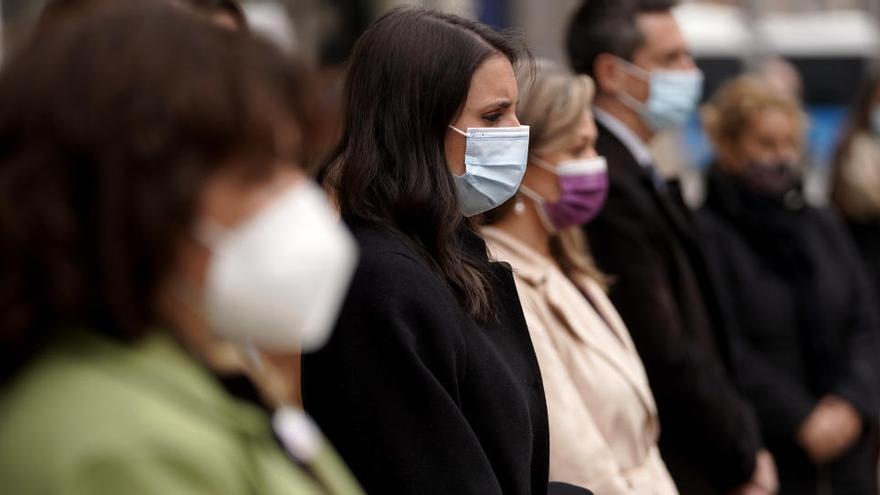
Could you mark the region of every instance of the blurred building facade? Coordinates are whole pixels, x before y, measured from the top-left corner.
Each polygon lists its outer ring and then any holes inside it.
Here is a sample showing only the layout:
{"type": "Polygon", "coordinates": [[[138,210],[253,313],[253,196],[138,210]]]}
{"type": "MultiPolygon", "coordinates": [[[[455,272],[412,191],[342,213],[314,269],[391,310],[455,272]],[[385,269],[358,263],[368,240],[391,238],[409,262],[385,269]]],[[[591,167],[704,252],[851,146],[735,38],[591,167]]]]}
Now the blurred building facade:
{"type": "MultiPolygon", "coordinates": [[[[810,141],[812,162],[821,171],[828,162],[837,138],[836,132],[862,75],[880,59],[880,0],[684,0],[676,12],[700,66],[706,74],[706,95],[711,94],[723,80],[745,71],[767,67],[767,61],[778,58],[794,69],[789,75],[799,76],[801,97],[809,108],[813,123],[810,141]]],[[[242,0],[257,28],[263,30],[274,40],[312,54],[323,65],[342,68],[355,41],[371,21],[389,9],[402,5],[419,5],[475,18],[498,28],[511,28],[521,31],[535,55],[565,62],[564,41],[568,19],[581,0],[242,0]],[[284,22],[272,18],[286,15],[284,22]]],[[[0,0],[0,11],[7,40],[21,34],[38,14],[46,0],[0,0]]],[[[695,119],[681,138],[691,166],[706,163],[708,150],[695,119]]]]}

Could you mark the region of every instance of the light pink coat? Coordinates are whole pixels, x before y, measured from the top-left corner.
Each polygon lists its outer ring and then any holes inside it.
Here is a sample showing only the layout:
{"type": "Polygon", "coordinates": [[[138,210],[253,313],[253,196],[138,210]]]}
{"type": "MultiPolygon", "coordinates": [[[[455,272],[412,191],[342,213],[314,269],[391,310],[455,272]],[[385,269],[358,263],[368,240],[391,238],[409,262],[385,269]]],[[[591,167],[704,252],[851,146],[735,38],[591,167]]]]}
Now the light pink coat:
{"type": "Polygon", "coordinates": [[[580,277],[574,282],[565,276],[555,263],[497,228],[484,228],[483,233],[493,258],[512,264],[518,291],[542,373],[548,408],[550,428],[550,481],[562,481],[588,488],[601,495],[677,495],[677,490],[660,456],[657,445],[659,427],[656,406],[643,366],[626,327],[601,287],[589,277],[580,277]],[[596,308],[588,302],[583,293],[588,293],[596,308]]]}

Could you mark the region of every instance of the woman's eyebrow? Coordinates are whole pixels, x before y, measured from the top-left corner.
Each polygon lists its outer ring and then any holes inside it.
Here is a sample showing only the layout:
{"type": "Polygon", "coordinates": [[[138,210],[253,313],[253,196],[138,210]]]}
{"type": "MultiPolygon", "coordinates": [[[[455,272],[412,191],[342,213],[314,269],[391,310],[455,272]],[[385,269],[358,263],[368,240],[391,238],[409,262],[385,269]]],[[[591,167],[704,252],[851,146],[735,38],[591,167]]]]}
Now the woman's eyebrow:
{"type": "Polygon", "coordinates": [[[497,100],[492,102],[488,104],[483,107],[483,111],[486,111],[498,109],[505,109],[510,108],[513,104],[512,100],[504,99],[502,100],[497,100]]]}

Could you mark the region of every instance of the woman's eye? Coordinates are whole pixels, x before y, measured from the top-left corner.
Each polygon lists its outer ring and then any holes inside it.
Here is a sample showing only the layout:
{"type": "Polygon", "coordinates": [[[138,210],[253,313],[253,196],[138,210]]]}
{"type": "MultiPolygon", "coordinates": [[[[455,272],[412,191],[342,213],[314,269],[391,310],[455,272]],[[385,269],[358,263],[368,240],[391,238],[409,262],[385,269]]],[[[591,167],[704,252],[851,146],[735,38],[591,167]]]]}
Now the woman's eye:
{"type": "Polygon", "coordinates": [[[501,118],[502,114],[500,113],[493,113],[495,114],[484,115],[483,118],[485,121],[494,123],[495,122],[496,122],[501,118]]]}

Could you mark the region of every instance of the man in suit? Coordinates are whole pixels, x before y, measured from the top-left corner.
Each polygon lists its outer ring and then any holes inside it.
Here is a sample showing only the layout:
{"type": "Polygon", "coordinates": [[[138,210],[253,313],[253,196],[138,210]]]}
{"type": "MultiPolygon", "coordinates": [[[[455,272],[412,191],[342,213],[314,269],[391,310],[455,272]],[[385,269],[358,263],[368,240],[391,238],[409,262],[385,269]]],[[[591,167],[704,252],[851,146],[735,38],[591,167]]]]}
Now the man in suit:
{"type": "Polygon", "coordinates": [[[594,77],[598,90],[594,108],[599,131],[597,150],[608,159],[611,189],[603,214],[585,228],[593,254],[601,268],[614,278],[610,296],[627,324],[644,363],[657,401],[662,429],[660,449],[682,494],[772,494],[778,486],[773,458],[762,447],[759,427],[753,411],[736,389],[732,375],[736,358],[726,336],[724,309],[715,294],[712,272],[704,261],[689,215],[675,184],[666,183],[657,172],[647,144],[659,131],[682,124],[692,115],[701,96],[702,79],[671,11],[676,2],[669,0],[586,0],[571,20],[567,43],[569,58],[576,71],[594,77]]]}

